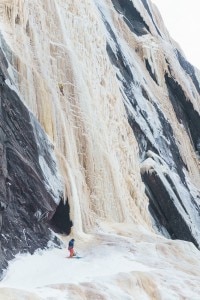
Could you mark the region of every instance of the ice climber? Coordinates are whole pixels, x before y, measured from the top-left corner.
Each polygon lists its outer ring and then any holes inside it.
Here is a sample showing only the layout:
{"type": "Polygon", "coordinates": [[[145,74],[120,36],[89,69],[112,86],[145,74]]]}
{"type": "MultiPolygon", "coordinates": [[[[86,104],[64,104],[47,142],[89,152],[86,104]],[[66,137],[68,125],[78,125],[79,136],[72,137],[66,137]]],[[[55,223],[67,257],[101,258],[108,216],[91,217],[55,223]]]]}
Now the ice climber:
{"type": "Polygon", "coordinates": [[[62,83],[60,83],[58,84],[59,88],[59,89],[63,96],[64,96],[64,88],[62,83]]]}
{"type": "Polygon", "coordinates": [[[69,241],[68,247],[69,253],[70,251],[70,256],[68,257],[72,257],[77,255],[76,254],[74,250],[74,241],[76,240],[72,239],[69,241]]]}

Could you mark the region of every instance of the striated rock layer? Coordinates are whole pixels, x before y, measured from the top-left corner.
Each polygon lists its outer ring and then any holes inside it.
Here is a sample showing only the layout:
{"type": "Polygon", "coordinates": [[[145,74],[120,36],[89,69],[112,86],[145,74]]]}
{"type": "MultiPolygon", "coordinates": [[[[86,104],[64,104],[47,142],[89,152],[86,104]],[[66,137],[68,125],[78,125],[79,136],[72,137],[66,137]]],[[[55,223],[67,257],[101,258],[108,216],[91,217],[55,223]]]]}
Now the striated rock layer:
{"type": "Polygon", "coordinates": [[[51,234],[46,223],[50,221],[62,196],[62,188],[57,170],[55,158],[52,151],[52,147],[45,133],[34,117],[25,106],[14,89],[9,80],[9,75],[6,71],[8,64],[2,51],[1,54],[1,68],[0,72],[1,76],[0,91],[0,118],[1,122],[0,133],[0,159],[1,163],[0,168],[0,223],[1,239],[0,243],[1,247],[0,268],[5,267],[7,259],[11,259],[18,252],[28,251],[32,253],[39,247],[45,247],[51,238],[51,234]],[[51,178],[57,183],[52,185],[51,178]]]}
{"type": "Polygon", "coordinates": [[[68,233],[73,222],[74,234],[88,233],[101,221],[138,224],[151,231],[158,231],[170,238],[191,241],[199,248],[200,242],[200,192],[199,156],[200,146],[200,96],[199,71],[187,62],[180,48],[170,37],[156,8],[148,1],[88,0],[80,3],[80,1],[49,0],[39,1],[7,0],[0,3],[1,53],[1,118],[2,126],[0,138],[1,179],[1,217],[3,221],[1,228],[1,246],[4,258],[8,259],[19,250],[33,251],[37,247],[45,247],[49,238],[48,227],[51,226],[58,231],[68,233]],[[21,231],[21,237],[16,238],[16,231],[21,231]],[[7,241],[9,233],[9,251],[7,241]]]}

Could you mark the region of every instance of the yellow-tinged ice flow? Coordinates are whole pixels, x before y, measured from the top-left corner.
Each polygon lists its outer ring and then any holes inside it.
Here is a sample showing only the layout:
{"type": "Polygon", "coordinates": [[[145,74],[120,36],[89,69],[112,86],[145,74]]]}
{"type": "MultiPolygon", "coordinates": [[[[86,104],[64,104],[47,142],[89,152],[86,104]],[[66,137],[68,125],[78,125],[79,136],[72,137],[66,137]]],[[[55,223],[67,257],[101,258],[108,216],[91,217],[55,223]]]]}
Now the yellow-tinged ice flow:
{"type": "Polygon", "coordinates": [[[131,129],[128,124],[124,107],[115,74],[106,53],[106,39],[101,23],[100,15],[93,1],[64,1],[60,0],[36,1],[20,1],[3,1],[0,5],[0,11],[4,26],[4,37],[13,52],[12,63],[17,70],[16,81],[24,101],[37,118],[54,144],[66,188],[66,193],[69,198],[72,219],[76,230],[88,230],[97,220],[104,219],[109,221],[126,222],[130,221],[151,227],[147,212],[147,200],[144,193],[144,187],[141,181],[138,156],[138,147],[131,129]]]}

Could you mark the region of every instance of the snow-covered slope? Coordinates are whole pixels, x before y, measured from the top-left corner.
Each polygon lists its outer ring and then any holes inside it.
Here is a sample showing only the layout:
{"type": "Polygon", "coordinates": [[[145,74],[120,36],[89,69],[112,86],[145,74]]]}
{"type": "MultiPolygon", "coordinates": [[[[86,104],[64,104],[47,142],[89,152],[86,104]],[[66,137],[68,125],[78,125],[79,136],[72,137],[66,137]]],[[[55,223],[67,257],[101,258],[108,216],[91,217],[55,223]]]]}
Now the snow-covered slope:
{"type": "MultiPolygon", "coordinates": [[[[48,0],[40,1],[6,0],[0,2],[0,71],[1,117],[3,121],[0,134],[0,159],[2,166],[0,177],[1,194],[0,213],[1,247],[1,269],[9,259],[19,251],[33,252],[36,247],[46,247],[50,238],[49,226],[62,233],[69,233],[72,225],[72,235],[83,243],[90,238],[95,240],[96,228],[104,222],[121,226],[124,236],[128,225],[132,229],[130,235],[133,241],[138,234],[142,246],[144,236],[139,233],[146,229],[149,240],[154,239],[151,256],[156,255],[153,251],[157,244],[169,245],[161,260],[177,260],[173,249],[179,244],[180,255],[187,256],[185,247],[194,252],[194,262],[198,255],[191,244],[183,242],[174,242],[169,239],[179,239],[192,242],[198,249],[200,245],[200,174],[199,170],[200,140],[200,72],[185,60],[184,55],[176,42],[171,39],[155,6],[149,0],[93,0],[81,1],[48,0]],[[168,240],[154,235],[156,233],[164,235],[168,240]]],[[[176,287],[181,290],[182,283],[176,287]]],[[[188,268],[193,268],[193,261],[188,268]]],[[[138,285],[131,278],[133,285],[138,285]]]]}
{"type": "Polygon", "coordinates": [[[200,289],[199,283],[200,269],[200,254],[193,244],[181,241],[171,241],[155,235],[143,230],[137,226],[129,226],[113,223],[112,226],[104,224],[103,228],[93,235],[90,240],[82,242],[77,241],[77,248],[82,259],[67,259],[68,254],[66,249],[51,249],[44,251],[39,251],[32,255],[18,255],[9,265],[8,273],[4,279],[0,284],[0,299],[5,300],[15,299],[16,300],[27,299],[42,300],[47,299],[64,300],[86,300],[101,299],[108,300],[112,299],[121,300],[174,299],[191,299],[195,300],[199,299],[200,289]]]}

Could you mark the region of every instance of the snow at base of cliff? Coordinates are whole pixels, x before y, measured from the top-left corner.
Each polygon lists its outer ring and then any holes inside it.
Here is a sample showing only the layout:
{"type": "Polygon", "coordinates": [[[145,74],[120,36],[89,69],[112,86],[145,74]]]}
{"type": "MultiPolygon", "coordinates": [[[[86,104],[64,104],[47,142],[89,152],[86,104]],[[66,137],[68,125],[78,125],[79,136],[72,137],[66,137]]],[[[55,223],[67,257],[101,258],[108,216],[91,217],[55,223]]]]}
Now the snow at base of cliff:
{"type": "Polygon", "coordinates": [[[200,289],[199,283],[200,273],[200,252],[196,249],[192,243],[177,240],[172,241],[148,232],[140,227],[116,223],[111,225],[106,224],[102,224],[96,233],[80,239],[76,238],[75,245],[81,259],[68,259],[67,241],[65,237],[61,237],[66,245],[64,249],[53,248],[46,250],[39,250],[34,255],[26,254],[19,254],[14,260],[10,262],[8,271],[4,279],[0,284],[0,298],[5,300],[10,299],[52,299],[61,300],[68,299],[72,300],[79,299],[138,299],[199,299],[200,289]]]}

